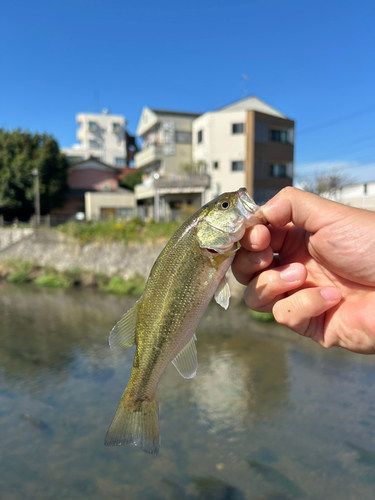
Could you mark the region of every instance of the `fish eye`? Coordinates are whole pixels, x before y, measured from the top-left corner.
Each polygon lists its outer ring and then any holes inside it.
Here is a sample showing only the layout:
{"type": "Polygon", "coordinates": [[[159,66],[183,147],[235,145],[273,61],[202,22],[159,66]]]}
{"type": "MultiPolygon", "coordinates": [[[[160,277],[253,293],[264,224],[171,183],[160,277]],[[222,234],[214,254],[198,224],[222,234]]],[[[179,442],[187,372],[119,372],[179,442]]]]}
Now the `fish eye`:
{"type": "Polygon", "coordinates": [[[221,203],[221,207],[224,209],[227,209],[229,206],[229,202],[225,201],[221,203]]]}

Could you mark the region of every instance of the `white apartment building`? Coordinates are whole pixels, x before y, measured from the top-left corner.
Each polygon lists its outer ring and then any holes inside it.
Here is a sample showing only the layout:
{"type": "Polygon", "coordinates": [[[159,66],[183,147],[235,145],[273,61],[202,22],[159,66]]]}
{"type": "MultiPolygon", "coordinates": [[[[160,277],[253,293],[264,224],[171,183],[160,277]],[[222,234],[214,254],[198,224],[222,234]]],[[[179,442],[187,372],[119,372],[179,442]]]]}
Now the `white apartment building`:
{"type": "Polygon", "coordinates": [[[294,134],[294,122],[274,108],[254,96],[251,96],[215,111],[208,112],[202,115],[144,108],[138,125],[137,134],[143,141],[143,149],[135,155],[135,166],[143,171],[143,183],[136,186],[135,193],[139,213],[156,219],[167,218],[182,204],[189,204],[200,206],[224,191],[234,191],[244,186],[254,198],[257,203],[264,203],[284,187],[293,184],[294,134]],[[183,166],[188,164],[191,166],[190,172],[183,166]]]}
{"type": "Polygon", "coordinates": [[[259,204],[269,199],[285,186],[293,184],[294,122],[277,110],[254,96],[250,96],[218,110],[205,113],[193,121],[193,161],[202,163],[211,179],[210,189],[205,196],[210,199],[225,191],[233,191],[245,186],[259,204]]]}
{"type": "Polygon", "coordinates": [[[105,108],[102,113],[80,113],[76,115],[76,120],[79,125],[77,132],[77,137],[78,143],[69,148],[62,148],[62,151],[71,163],[75,163],[83,161],[91,157],[98,159],[102,162],[112,166],[123,167],[126,165],[126,138],[125,127],[126,123],[124,115],[114,115],[109,113],[105,108]]]}
{"type": "Polygon", "coordinates": [[[353,207],[365,209],[371,211],[375,211],[375,182],[367,182],[369,183],[364,183],[348,185],[341,188],[336,189],[329,193],[322,193],[322,197],[353,207]]]}

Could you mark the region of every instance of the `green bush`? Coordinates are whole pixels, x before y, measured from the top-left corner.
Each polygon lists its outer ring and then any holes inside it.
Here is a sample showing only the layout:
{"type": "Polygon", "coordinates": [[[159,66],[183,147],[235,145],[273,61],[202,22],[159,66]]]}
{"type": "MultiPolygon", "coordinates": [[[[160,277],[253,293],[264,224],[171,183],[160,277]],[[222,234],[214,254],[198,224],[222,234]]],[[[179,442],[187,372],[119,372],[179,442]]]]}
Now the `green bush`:
{"type": "Polygon", "coordinates": [[[71,221],[63,225],[59,226],[59,230],[71,238],[78,241],[82,244],[94,242],[106,243],[113,242],[121,242],[126,244],[131,242],[142,243],[152,241],[159,238],[168,240],[180,225],[176,222],[159,222],[151,221],[147,223],[138,218],[133,219],[124,221],[110,221],[95,223],[88,222],[84,223],[79,223],[71,221]]]}
{"type": "Polygon", "coordinates": [[[122,295],[127,295],[140,296],[143,292],[145,285],[143,278],[137,276],[129,280],[125,280],[119,277],[114,277],[110,279],[109,283],[106,284],[102,283],[99,286],[100,290],[107,293],[112,293],[122,295]]]}
{"type": "Polygon", "coordinates": [[[72,282],[65,277],[65,276],[53,273],[47,273],[40,276],[33,281],[35,285],[49,287],[64,288],[68,288],[72,286],[72,282]]]}
{"type": "Polygon", "coordinates": [[[264,322],[273,322],[275,321],[274,317],[272,313],[264,313],[251,310],[250,311],[251,317],[257,321],[264,322]]]}
{"type": "Polygon", "coordinates": [[[6,280],[11,283],[24,283],[29,281],[29,276],[33,265],[29,262],[23,261],[25,262],[21,262],[10,264],[10,267],[13,268],[9,275],[7,276],[6,280]]]}

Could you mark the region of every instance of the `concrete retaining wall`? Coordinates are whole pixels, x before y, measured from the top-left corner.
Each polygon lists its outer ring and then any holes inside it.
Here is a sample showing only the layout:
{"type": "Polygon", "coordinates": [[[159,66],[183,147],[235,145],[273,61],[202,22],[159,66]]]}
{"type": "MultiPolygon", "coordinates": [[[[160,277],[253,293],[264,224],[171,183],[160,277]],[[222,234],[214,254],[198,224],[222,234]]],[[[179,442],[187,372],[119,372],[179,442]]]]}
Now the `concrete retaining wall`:
{"type": "MultiPolygon", "coordinates": [[[[106,244],[93,244],[81,245],[68,241],[65,235],[53,230],[44,230],[40,231],[15,229],[0,230],[0,263],[10,259],[30,261],[42,267],[50,266],[61,272],[77,269],[111,277],[115,275],[127,280],[135,275],[139,275],[147,279],[152,266],[164,246],[159,244],[140,244],[126,246],[120,243],[106,244]],[[24,233],[17,233],[17,231],[24,231],[24,233]],[[13,237],[10,232],[14,232],[13,237]]],[[[242,295],[243,287],[237,283],[230,272],[228,277],[233,295],[242,295]]]]}

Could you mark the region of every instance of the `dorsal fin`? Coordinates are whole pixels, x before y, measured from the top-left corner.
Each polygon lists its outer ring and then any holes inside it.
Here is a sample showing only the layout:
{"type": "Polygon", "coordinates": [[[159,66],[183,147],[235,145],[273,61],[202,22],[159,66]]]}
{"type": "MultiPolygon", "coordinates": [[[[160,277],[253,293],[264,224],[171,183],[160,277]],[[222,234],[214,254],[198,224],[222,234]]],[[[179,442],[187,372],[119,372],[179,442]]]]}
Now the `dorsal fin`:
{"type": "Polygon", "coordinates": [[[125,348],[130,347],[136,344],[136,329],[138,314],[139,304],[138,300],[134,305],[116,324],[110,332],[109,341],[110,348],[114,350],[114,349],[125,348]]]}

